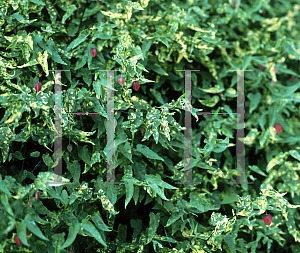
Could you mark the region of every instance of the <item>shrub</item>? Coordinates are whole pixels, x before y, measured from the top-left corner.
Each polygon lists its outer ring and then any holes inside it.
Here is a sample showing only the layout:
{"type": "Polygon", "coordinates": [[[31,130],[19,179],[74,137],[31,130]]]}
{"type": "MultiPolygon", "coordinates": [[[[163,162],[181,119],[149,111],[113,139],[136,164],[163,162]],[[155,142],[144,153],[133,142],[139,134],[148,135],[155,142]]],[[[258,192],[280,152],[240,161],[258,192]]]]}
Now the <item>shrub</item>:
{"type": "Polygon", "coordinates": [[[0,150],[0,184],[1,194],[0,249],[5,252],[68,252],[71,248],[76,252],[213,252],[219,251],[240,252],[250,248],[252,252],[276,252],[284,250],[296,252],[299,239],[298,183],[299,171],[299,87],[297,62],[299,58],[299,32],[297,34],[299,5],[296,1],[185,1],[68,1],[58,0],[45,5],[43,1],[13,2],[1,3],[1,37],[0,150]],[[238,101],[236,84],[240,81],[237,70],[253,70],[244,73],[245,114],[243,123],[237,124],[236,111],[238,101]],[[244,141],[245,180],[251,184],[236,184],[236,143],[244,141]],[[27,229],[33,238],[26,244],[16,245],[13,239],[16,233],[25,242],[27,229]],[[55,104],[60,92],[54,93],[54,83],[61,78],[61,105],[55,104]],[[192,95],[185,94],[185,77],[192,79],[192,95]],[[267,211],[272,213],[272,223],[266,227],[262,218],[267,211]],[[68,149],[53,152],[58,137],[68,149]],[[234,137],[241,124],[245,129],[245,138],[234,137]],[[58,176],[54,171],[61,157],[63,174],[58,176]],[[280,121],[284,131],[276,135],[273,126],[280,121]],[[185,121],[190,118],[192,131],[185,129],[185,121]],[[118,82],[120,74],[127,81],[120,87],[118,82]],[[34,198],[36,189],[43,193],[43,198],[34,198]],[[58,119],[62,132],[56,130],[58,119]],[[109,156],[115,150],[112,164],[109,156]],[[65,70],[60,73],[54,74],[53,70],[65,70]],[[191,146],[186,145],[190,134],[191,146]],[[201,70],[187,73],[182,70],[201,70]],[[193,184],[186,183],[191,176],[193,184]],[[200,115],[200,111],[213,113],[200,115]],[[270,79],[277,85],[270,86],[270,79]],[[193,159],[185,159],[188,153],[193,159]]]}

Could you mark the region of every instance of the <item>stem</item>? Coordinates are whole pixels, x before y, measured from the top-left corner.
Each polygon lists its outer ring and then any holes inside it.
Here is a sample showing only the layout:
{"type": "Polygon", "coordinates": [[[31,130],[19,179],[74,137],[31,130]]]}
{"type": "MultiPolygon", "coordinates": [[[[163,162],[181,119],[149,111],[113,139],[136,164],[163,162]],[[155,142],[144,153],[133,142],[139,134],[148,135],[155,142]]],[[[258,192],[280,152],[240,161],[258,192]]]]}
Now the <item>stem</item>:
{"type": "Polygon", "coordinates": [[[88,0],[86,0],[85,8],[81,17],[81,18],[78,30],[76,38],[77,37],[78,37],[81,25],[82,21],[86,8],[87,8],[88,0]]]}
{"type": "Polygon", "coordinates": [[[23,167],[25,159],[26,149],[27,143],[27,141],[25,145],[24,158],[22,166],[22,171],[23,169],[23,167]]]}

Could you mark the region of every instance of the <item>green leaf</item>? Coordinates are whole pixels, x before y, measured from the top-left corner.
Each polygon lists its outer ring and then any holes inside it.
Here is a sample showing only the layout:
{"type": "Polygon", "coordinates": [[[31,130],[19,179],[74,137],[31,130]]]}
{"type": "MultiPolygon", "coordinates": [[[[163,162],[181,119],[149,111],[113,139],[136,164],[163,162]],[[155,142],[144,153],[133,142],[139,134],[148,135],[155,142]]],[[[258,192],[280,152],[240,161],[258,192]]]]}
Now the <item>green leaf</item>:
{"type": "Polygon", "coordinates": [[[162,180],[159,175],[155,176],[157,175],[145,175],[145,181],[149,182],[153,184],[155,184],[161,187],[169,189],[178,189],[178,188],[171,185],[163,181],[162,180]]]}
{"type": "Polygon", "coordinates": [[[142,50],[144,58],[146,57],[146,52],[148,52],[152,44],[152,40],[143,40],[142,46],[142,50]]]}
{"type": "Polygon", "coordinates": [[[136,150],[148,158],[151,159],[159,160],[164,161],[164,159],[159,156],[154,152],[146,146],[141,144],[138,144],[136,150]]]}
{"type": "Polygon", "coordinates": [[[28,230],[35,234],[35,235],[43,240],[49,241],[49,239],[44,236],[40,229],[36,224],[34,220],[33,220],[29,214],[28,213],[25,217],[24,221],[28,230]]]}
{"type": "Polygon", "coordinates": [[[233,203],[237,201],[237,195],[236,193],[228,194],[228,196],[225,192],[224,194],[226,196],[223,196],[223,200],[222,200],[221,204],[229,204],[233,203]]]}
{"type": "Polygon", "coordinates": [[[162,68],[160,66],[154,59],[154,58],[149,57],[148,65],[150,69],[156,72],[157,74],[164,75],[168,76],[168,73],[162,68]]]}
{"type": "MultiPolygon", "coordinates": [[[[54,41],[50,40],[45,41],[47,42],[48,46],[41,46],[43,48],[51,55],[52,55],[51,60],[52,58],[55,62],[65,65],[67,65],[68,64],[64,62],[59,54],[55,45],[54,41]]],[[[48,64],[47,61],[44,65],[48,70],[48,64]]],[[[39,43],[39,46],[40,44],[44,45],[45,44],[39,43]]]]}
{"type": "Polygon", "coordinates": [[[32,2],[36,4],[38,4],[43,6],[47,5],[43,2],[38,0],[30,0],[30,2],[32,2]]]}
{"type": "Polygon", "coordinates": [[[169,48],[169,44],[167,38],[163,37],[159,38],[156,39],[161,42],[168,48],[169,48]]]}
{"type": "MultiPolygon", "coordinates": [[[[78,155],[84,162],[90,166],[91,166],[91,155],[87,145],[86,144],[83,148],[79,147],[78,148],[79,150],[78,155]]],[[[87,172],[88,171],[84,171],[83,174],[87,172]]]]}
{"type": "Polygon", "coordinates": [[[75,70],[80,69],[85,65],[87,60],[87,56],[85,55],[81,57],[80,56],[76,63],[74,71],[75,70]]]}
{"type": "MultiPolygon", "coordinates": [[[[88,36],[90,35],[91,31],[90,29],[86,29],[82,31],[81,31],[78,37],[73,41],[71,43],[67,48],[67,51],[69,51],[74,48],[76,47],[87,39],[88,36]]],[[[79,67],[80,68],[83,66],[79,67]]]]}
{"type": "Polygon", "coordinates": [[[127,206],[131,199],[132,199],[134,191],[134,183],[138,182],[138,180],[134,178],[128,176],[128,175],[124,175],[126,176],[123,176],[122,180],[123,180],[125,184],[126,193],[125,206],[125,210],[127,206]]]}
{"type": "Polygon", "coordinates": [[[116,187],[114,184],[107,184],[105,185],[106,189],[106,193],[108,197],[111,202],[112,206],[113,205],[117,202],[117,193],[118,195],[116,187]]]}
{"type": "Polygon", "coordinates": [[[219,96],[216,95],[212,97],[206,97],[208,98],[204,100],[198,99],[199,102],[205,106],[209,107],[213,107],[218,103],[220,99],[219,100],[219,96]]]}
{"type": "Polygon", "coordinates": [[[204,17],[202,18],[210,17],[208,15],[204,13],[204,12],[200,7],[196,6],[192,6],[191,9],[200,17],[204,17]]]}
{"type": "Polygon", "coordinates": [[[116,215],[119,213],[117,212],[116,212],[113,205],[110,200],[106,195],[102,189],[99,189],[98,194],[98,199],[99,197],[102,203],[103,208],[111,213],[111,214],[116,215]]]}
{"type": "Polygon", "coordinates": [[[78,222],[75,226],[71,225],[69,228],[69,233],[67,239],[64,244],[60,247],[59,246],[59,250],[61,250],[69,246],[74,242],[79,231],[81,226],[78,222]]]}
{"type": "Polygon", "coordinates": [[[208,198],[206,197],[206,193],[200,193],[191,192],[189,198],[190,196],[190,202],[188,205],[189,207],[193,207],[197,209],[199,213],[202,213],[206,212],[210,210],[216,210],[219,208],[217,204],[210,198],[208,198]]]}
{"type": "Polygon", "coordinates": [[[169,226],[179,219],[183,216],[183,212],[181,211],[179,212],[173,212],[169,218],[167,223],[166,226],[167,227],[169,226]]]}
{"type": "Polygon", "coordinates": [[[70,5],[69,3],[66,13],[63,15],[62,20],[62,24],[65,24],[65,22],[69,17],[73,15],[74,11],[77,10],[77,7],[73,4],[70,5]]]}
{"type": "Polygon", "coordinates": [[[99,153],[93,153],[93,154],[91,158],[91,166],[92,166],[97,162],[101,162],[101,154],[99,153]]]}
{"type": "Polygon", "coordinates": [[[137,186],[134,186],[134,192],[133,197],[135,204],[136,206],[137,204],[137,203],[139,196],[139,189],[141,189],[137,186]]]}
{"type": "Polygon", "coordinates": [[[5,209],[7,212],[9,214],[13,217],[14,216],[13,211],[9,203],[7,195],[1,195],[1,202],[5,208],[5,209]]]}
{"type": "Polygon", "coordinates": [[[279,164],[282,164],[284,162],[284,158],[286,157],[288,153],[285,153],[281,152],[275,156],[268,164],[266,170],[267,174],[275,165],[279,164]]]}
{"type": "Polygon", "coordinates": [[[253,166],[249,165],[249,168],[253,171],[263,176],[267,177],[267,176],[258,166],[254,165],[253,166]]]}
{"type": "Polygon", "coordinates": [[[107,227],[102,218],[99,214],[95,214],[92,219],[94,223],[99,230],[108,231],[106,232],[113,231],[107,227]]]}
{"type": "Polygon", "coordinates": [[[32,23],[38,20],[39,19],[28,20],[26,19],[25,21],[24,17],[19,13],[21,12],[15,12],[17,13],[13,13],[13,14],[9,16],[13,17],[21,23],[24,24],[30,25],[30,23],[32,23]]]}
{"type": "Polygon", "coordinates": [[[244,59],[243,63],[244,61],[243,70],[246,70],[250,63],[251,63],[252,57],[251,55],[246,55],[245,54],[244,59]]]}
{"type": "Polygon", "coordinates": [[[291,54],[297,58],[299,60],[300,60],[300,56],[297,51],[293,42],[286,40],[283,42],[285,43],[285,47],[284,48],[287,53],[291,54]]]}
{"type": "Polygon", "coordinates": [[[154,89],[150,88],[150,91],[156,99],[160,104],[165,104],[165,103],[161,95],[161,93],[154,89]]]}
{"type": "Polygon", "coordinates": [[[235,240],[233,239],[233,235],[229,233],[227,234],[223,237],[224,239],[224,240],[228,246],[230,251],[227,251],[231,253],[236,253],[236,249],[235,240]]]}
{"type": "Polygon", "coordinates": [[[132,152],[131,147],[128,141],[125,141],[127,142],[123,145],[122,143],[120,147],[120,152],[133,163],[132,156],[132,152]]]}
{"type": "Polygon", "coordinates": [[[120,19],[125,18],[125,15],[121,13],[116,13],[108,11],[101,11],[102,13],[110,18],[115,18],[120,19]]]}
{"type": "Polygon", "coordinates": [[[39,157],[40,156],[40,152],[38,151],[37,151],[30,153],[30,156],[33,157],[39,157]]]}
{"type": "MultiPolygon", "coordinates": [[[[163,191],[164,190],[160,190],[162,189],[160,188],[155,184],[150,183],[152,182],[148,182],[149,187],[157,194],[163,199],[167,201],[169,201],[169,199],[167,199],[163,191]]],[[[156,197],[156,195],[150,192],[148,192],[151,197],[156,197]]]]}
{"type": "Polygon", "coordinates": [[[2,177],[2,175],[0,175],[0,191],[4,192],[5,194],[5,196],[12,197],[12,195],[6,185],[7,184],[5,179],[3,182],[2,177]]]}
{"type": "Polygon", "coordinates": [[[159,225],[160,217],[160,213],[155,214],[152,212],[150,212],[149,217],[150,215],[150,219],[148,231],[148,238],[146,244],[150,243],[154,237],[156,233],[157,229],[159,225]]]}
{"type": "Polygon", "coordinates": [[[105,243],[97,229],[96,229],[92,223],[85,219],[84,219],[81,224],[81,228],[85,230],[84,232],[93,237],[101,244],[106,248],[107,248],[107,244],[105,243]]]}
{"type": "Polygon", "coordinates": [[[287,86],[279,86],[280,91],[280,95],[286,97],[290,96],[291,95],[296,91],[298,90],[300,86],[300,82],[299,82],[296,84],[291,86],[285,87],[287,86]]]}
{"type": "Polygon", "coordinates": [[[300,154],[295,150],[290,150],[288,153],[293,157],[299,161],[300,161],[300,154]]]}
{"type": "Polygon", "coordinates": [[[246,96],[249,98],[250,102],[250,106],[249,113],[251,114],[257,107],[261,101],[261,95],[258,91],[256,94],[250,93],[246,96]]]}
{"type": "Polygon", "coordinates": [[[131,2],[131,6],[134,8],[132,9],[143,10],[145,9],[137,2],[131,2]]]}

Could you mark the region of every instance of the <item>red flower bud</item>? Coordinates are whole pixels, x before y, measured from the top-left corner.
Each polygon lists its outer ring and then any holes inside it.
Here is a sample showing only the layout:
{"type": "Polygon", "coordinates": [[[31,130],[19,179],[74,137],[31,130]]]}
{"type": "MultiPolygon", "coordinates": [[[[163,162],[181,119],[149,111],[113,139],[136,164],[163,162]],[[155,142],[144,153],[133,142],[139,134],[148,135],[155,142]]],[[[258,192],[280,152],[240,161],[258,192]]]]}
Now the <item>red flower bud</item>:
{"type": "Polygon", "coordinates": [[[37,92],[41,91],[42,87],[42,83],[38,82],[36,82],[34,88],[36,91],[37,92]]]}
{"type": "Polygon", "coordinates": [[[38,190],[37,192],[36,190],[35,195],[36,200],[38,200],[40,198],[41,194],[38,190]]]}
{"type": "Polygon", "coordinates": [[[237,6],[236,5],[235,1],[233,2],[232,2],[231,6],[232,4],[232,8],[233,7],[237,6]]]}
{"type": "Polygon", "coordinates": [[[125,78],[123,77],[119,77],[118,81],[121,86],[124,84],[125,80],[125,78]]]}
{"type": "Polygon", "coordinates": [[[295,81],[297,79],[294,77],[290,77],[290,80],[295,81]]]}
{"type": "Polygon", "coordinates": [[[136,92],[140,87],[140,85],[138,81],[134,81],[133,84],[133,88],[136,92]]]}
{"type": "Polygon", "coordinates": [[[92,48],[91,51],[91,53],[92,57],[96,57],[97,53],[97,49],[96,48],[92,48]]]}
{"type": "Polygon", "coordinates": [[[274,69],[275,74],[276,73],[278,72],[278,68],[276,66],[274,69]]]}
{"type": "Polygon", "coordinates": [[[270,214],[265,214],[263,217],[263,219],[264,223],[268,226],[271,224],[272,220],[272,215],[270,214]]]}
{"type": "Polygon", "coordinates": [[[72,144],[68,144],[67,148],[70,153],[72,150],[72,144]]]}
{"type": "Polygon", "coordinates": [[[275,83],[272,79],[271,84],[272,87],[273,85],[274,87],[275,83]]]}
{"type": "Polygon", "coordinates": [[[261,65],[260,68],[261,71],[264,71],[265,69],[265,67],[261,65]]]}
{"type": "Polygon", "coordinates": [[[15,235],[14,239],[17,245],[22,245],[22,243],[18,235],[15,235]]]}
{"type": "Polygon", "coordinates": [[[277,123],[274,125],[274,129],[275,128],[277,134],[279,134],[281,132],[282,128],[281,124],[277,123]]]}

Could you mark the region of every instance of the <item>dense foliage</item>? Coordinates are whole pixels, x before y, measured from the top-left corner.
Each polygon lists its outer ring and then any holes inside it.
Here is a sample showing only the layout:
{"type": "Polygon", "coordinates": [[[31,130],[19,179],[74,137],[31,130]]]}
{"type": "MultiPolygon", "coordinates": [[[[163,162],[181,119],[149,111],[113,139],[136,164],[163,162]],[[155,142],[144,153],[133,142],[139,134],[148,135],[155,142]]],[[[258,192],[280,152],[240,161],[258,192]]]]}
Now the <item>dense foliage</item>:
{"type": "Polygon", "coordinates": [[[0,137],[0,252],[79,252],[299,252],[299,217],[300,189],[299,183],[300,99],[299,65],[300,55],[299,1],[263,0],[252,1],[212,0],[163,1],[157,0],[119,1],[73,0],[2,0],[0,4],[0,137]],[[245,180],[254,184],[230,184],[236,177],[236,141],[237,74],[237,70],[251,70],[244,73],[245,95],[245,180]],[[62,161],[64,186],[50,185],[46,183],[54,179],[55,155],[54,151],[55,131],[55,107],[54,81],[58,78],[52,70],[61,70],[62,90],[62,161]],[[121,184],[105,184],[107,172],[107,95],[108,75],[106,70],[114,70],[115,146],[115,181],[121,184]],[[184,181],[184,149],[185,109],[192,114],[192,131],[193,181],[201,184],[177,184],[184,181]],[[185,91],[185,74],[184,70],[201,70],[191,72],[192,88],[192,107],[188,107],[185,91]],[[208,112],[225,112],[229,114],[198,115],[199,111],[208,112]]]}

